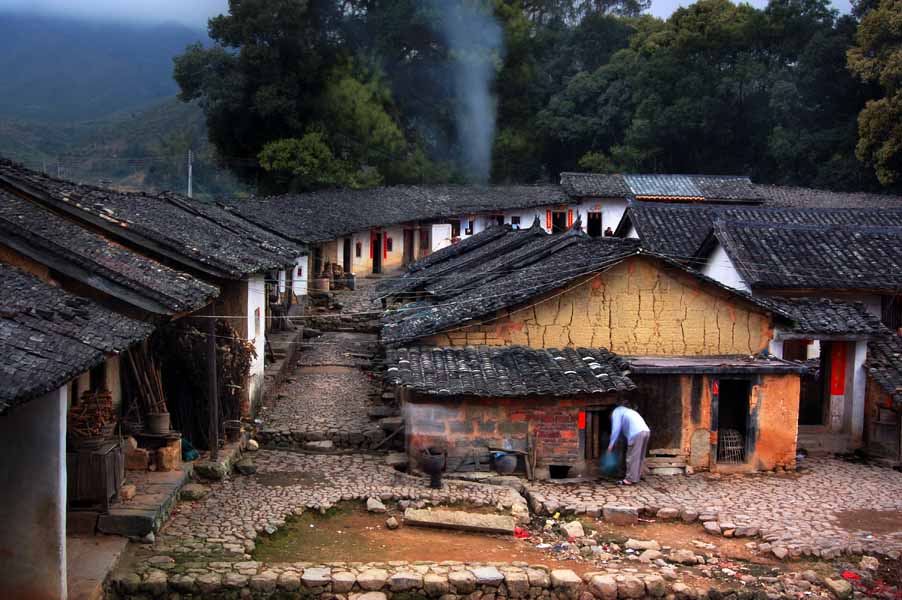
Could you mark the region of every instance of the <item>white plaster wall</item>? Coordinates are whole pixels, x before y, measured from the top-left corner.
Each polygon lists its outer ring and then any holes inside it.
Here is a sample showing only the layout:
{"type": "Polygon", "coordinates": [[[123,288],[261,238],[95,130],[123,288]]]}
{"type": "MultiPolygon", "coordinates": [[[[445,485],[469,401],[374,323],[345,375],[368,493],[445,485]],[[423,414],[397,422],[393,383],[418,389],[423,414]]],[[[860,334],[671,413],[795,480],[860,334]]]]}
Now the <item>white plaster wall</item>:
{"type": "Polygon", "coordinates": [[[0,453],[4,458],[0,472],[0,487],[5,491],[0,506],[0,582],[0,598],[67,598],[66,565],[66,465],[65,454],[67,385],[54,391],[14,409],[0,419],[0,453]]]}
{"type": "Polygon", "coordinates": [[[863,440],[863,436],[865,413],[866,375],[864,365],[867,355],[867,341],[856,341],[854,345],[854,353],[852,371],[852,403],[851,426],[852,441],[855,446],[860,446],[863,440]]]}
{"type": "Polygon", "coordinates": [[[295,264],[292,282],[293,293],[299,297],[308,295],[308,289],[309,257],[305,255],[295,259],[295,264]]]}
{"type": "Polygon", "coordinates": [[[784,344],[782,340],[777,340],[776,337],[777,332],[775,332],[775,336],[769,343],[768,351],[772,355],[778,358],[783,358],[784,344]]]}
{"type": "Polygon", "coordinates": [[[452,226],[449,224],[435,224],[431,225],[432,233],[431,237],[432,241],[432,246],[431,250],[434,252],[440,249],[451,245],[451,236],[452,226]]]}
{"type": "Polygon", "coordinates": [[[636,229],[631,223],[625,237],[628,238],[635,239],[639,239],[640,237],[637,230],[636,229]]]}
{"type": "Polygon", "coordinates": [[[250,367],[249,386],[249,396],[252,406],[257,406],[259,401],[262,396],[264,375],[265,337],[265,307],[266,303],[265,278],[263,274],[254,274],[248,279],[247,292],[247,323],[248,339],[254,346],[256,355],[250,367]]]}
{"type": "Polygon", "coordinates": [[[285,270],[280,270],[278,273],[278,290],[279,294],[284,294],[286,291],[286,286],[287,274],[285,270]]]}
{"type": "Polygon", "coordinates": [[[807,359],[812,359],[820,357],[821,349],[820,340],[813,340],[811,344],[808,344],[806,353],[807,359]]]}
{"type": "Polygon", "coordinates": [[[727,286],[746,292],[750,292],[750,288],[744,280],[725,251],[721,244],[718,243],[707,259],[701,270],[703,274],[727,286]]]}

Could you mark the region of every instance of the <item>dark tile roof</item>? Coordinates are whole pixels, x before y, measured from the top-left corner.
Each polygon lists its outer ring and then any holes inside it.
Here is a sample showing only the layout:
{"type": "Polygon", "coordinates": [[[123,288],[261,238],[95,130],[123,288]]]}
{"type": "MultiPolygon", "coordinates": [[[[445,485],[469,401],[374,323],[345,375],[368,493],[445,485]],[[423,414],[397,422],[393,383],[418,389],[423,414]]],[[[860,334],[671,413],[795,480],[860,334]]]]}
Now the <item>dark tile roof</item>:
{"type": "Polygon", "coordinates": [[[131,319],[103,308],[89,300],[68,293],[14,268],[0,264],[0,355],[4,356],[0,364],[0,412],[60,387],[74,377],[101,363],[107,354],[119,352],[144,339],[154,330],[151,324],[131,319]]]}
{"type": "MultiPolygon", "coordinates": [[[[638,243],[634,240],[626,240],[615,238],[590,238],[584,234],[578,234],[580,242],[547,249],[545,254],[532,257],[532,262],[523,268],[492,274],[480,284],[435,305],[422,303],[403,307],[386,315],[383,320],[382,338],[385,343],[396,344],[441,332],[464,325],[468,322],[491,314],[500,309],[519,305],[543,294],[564,287],[569,282],[589,274],[603,270],[638,252],[638,243]]],[[[557,234],[561,237],[569,234],[557,234]]]]}
{"type": "Polygon", "coordinates": [[[624,357],[629,362],[631,373],[642,374],[668,374],[672,373],[685,374],[693,373],[704,374],[782,373],[803,373],[807,370],[806,366],[796,362],[763,356],[737,355],[728,356],[690,356],[662,357],[656,356],[644,357],[624,357]]]}
{"type": "Polygon", "coordinates": [[[419,347],[388,349],[386,383],[406,386],[422,394],[453,397],[462,396],[502,397],[540,395],[562,396],[632,391],[636,387],[626,374],[628,367],[625,361],[605,349],[533,349],[520,346],[502,347],[473,347],[445,348],[419,347]]]}
{"type": "Polygon", "coordinates": [[[461,185],[435,185],[431,186],[398,186],[359,190],[328,190],[304,194],[226,201],[222,204],[247,219],[280,235],[299,242],[322,242],[355,232],[414,221],[449,218],[471,213],[535,207],[568,203],[570,199],[559,185],[505,185],[491,186],[461,185]]]}
{"type": "Polygon", "coordinates": [[[896,409],[902,408],[902,337],[894,334],[870,341],[868,345],[868,355],[864,366],[868,374],[890,397],[896,409]]]}
{"type": "Polygon", "coordinates": [[[741,176],[660,174],[599,174],[566,172],[561,174],[561,181],[567,193],[575,197],[600,197],[638,198],[643,197],[670,200],[680,199],[701,201],[759,203],[763,199],[749,178],[741,176]]]}
{"type": "Polygon", "coordinates": [[[42,264],[82,283],[100,290],[130,304],[157,314],[171,314],[196,310],[218,295],[217,288],[187,274],[179,272],[134,252],[44,208],[33,202],[0,190],[0,244],[6,245],[42,264]]]}
{"type": "Polygon", "coordinates": [[[644,248],[682,260],[687,260],[696,255],[703,245],[717,219],[755,221],[773,223],[828,225],[902,226],[902,209],[867,208],[802,208],[710,205],[688,204],[670,204],[631,201],[617,230],[617,235],[626,235],[629,224],[635,227],[644,248]]]}
{"type": "Polygon", "coordinates": [[[862,302],[847,302],[824,298],[805,297],[801,298],[787,298],[770,296],[766,300],[778,306],[785,312],[792,315],[794,324],[790,332],[801,335],[828,336],[878,336],[885,335],[890,332],[882,323],[880,318],[870,313],[862,302]]]}
{"type": "Polygon", "coordinates": [[[755,185],[756,190],[765,200],[767,206],[780,207],[807,208],[840,208],[851,209],[855,208],[868,209],[891,208],[898,209],[902,208],[902,197],[898,196],[860,192],[837,192],[810,188],[786,186],[762,185],[755,185]]]}
{"type": "Polygon", "coordinates": [[[53,178],[27,169],[11,161],[0,159],[0,184],[13,193],[26,194],[72,217],[88,222],[130,245],[137,245],[156,254],[162,254],[191,268],[201,270],[218,277],[237,279],[250,274],[291,265],[303,251],[296,244],[272,235],[251,224],[239,225],[237,219],[217,207],[169,193],[156,195],[114,191],[53,178]]]}
{"type": "Polygon", "coordinates": [[[862,290],[897,293],[902,291],[902,227],[880,227],[804,225],[718,220],[714,226],[714,234],[743,278],[753,288],[763,289],[862,290]]]}

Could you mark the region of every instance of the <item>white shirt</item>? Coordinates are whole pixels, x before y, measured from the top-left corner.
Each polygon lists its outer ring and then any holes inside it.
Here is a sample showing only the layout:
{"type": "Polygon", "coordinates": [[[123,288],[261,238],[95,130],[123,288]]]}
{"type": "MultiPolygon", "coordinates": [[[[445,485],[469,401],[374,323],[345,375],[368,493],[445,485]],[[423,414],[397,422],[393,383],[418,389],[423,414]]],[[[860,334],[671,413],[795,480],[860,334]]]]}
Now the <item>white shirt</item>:
{"type": "Polygon", "coordinates": [[[636,435],[642,432],[649,432],[650,430],[642,416],[637,412],[624,406],[619,406],[612,411],[611,419],[612,421],[611,444],[615,443],[621,431],[628,442],[632,440],[636,435]]]}

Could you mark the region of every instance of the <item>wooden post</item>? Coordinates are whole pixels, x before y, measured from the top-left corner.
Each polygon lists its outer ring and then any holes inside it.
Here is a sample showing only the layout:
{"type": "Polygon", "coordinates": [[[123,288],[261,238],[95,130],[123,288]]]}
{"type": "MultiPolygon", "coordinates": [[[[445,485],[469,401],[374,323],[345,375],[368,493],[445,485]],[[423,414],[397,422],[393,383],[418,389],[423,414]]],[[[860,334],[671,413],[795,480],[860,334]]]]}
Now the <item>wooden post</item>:
{"type": "Polygon", "coordinates": [[[210,460],[218,460],[219,428],[219,408],[217,374],[217,366],[215,330],[216,319],[214,303],[210,303],[210,315],[207,326],[207,356],[208,378],[209,428],[210,460]]]}

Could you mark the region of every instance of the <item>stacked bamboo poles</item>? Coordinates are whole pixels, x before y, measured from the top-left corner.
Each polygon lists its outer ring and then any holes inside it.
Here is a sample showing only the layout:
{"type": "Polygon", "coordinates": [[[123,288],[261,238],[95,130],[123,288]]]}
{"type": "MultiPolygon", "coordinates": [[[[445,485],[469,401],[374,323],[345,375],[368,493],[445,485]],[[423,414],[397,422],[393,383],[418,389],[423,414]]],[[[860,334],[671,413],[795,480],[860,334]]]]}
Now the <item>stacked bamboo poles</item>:
{"type": "Polygon", "coordinates": [[[159,369],[152,357],[145,350],[142,344],[128,352],[128,360],[133,377],[137,387],[137,395],[146,414],[159,413],[168,413],[159,369]]]}

